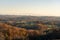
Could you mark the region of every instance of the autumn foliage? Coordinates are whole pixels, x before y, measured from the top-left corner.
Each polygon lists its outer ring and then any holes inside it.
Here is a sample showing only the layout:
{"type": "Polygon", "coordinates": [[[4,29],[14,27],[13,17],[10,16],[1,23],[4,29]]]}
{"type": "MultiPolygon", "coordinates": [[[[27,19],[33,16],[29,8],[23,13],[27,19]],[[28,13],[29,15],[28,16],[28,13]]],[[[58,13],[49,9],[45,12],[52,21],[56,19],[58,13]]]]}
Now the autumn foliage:
{"type": "Polygon", "coordinates": [[[0,40],[29,40],[29,35],[31,37],[38,36],[42,35],[44,32],[42,31],[47,30],[47,26],[40,24],[36,25],[39,27],[39,30],[29,30],[22,28],[20,28],[13,26],[2,23],[0,23],[0,40]]]}
{"type": "Polygon", "coordinates": [[[27,30],[26,29],[14,27],[3,23],[0,23],[0,39],[3,40],[3,39],[6,40],[11,40],[15,39],[13,40],[18,39],[22,40],[28,37],[27,30]]]}

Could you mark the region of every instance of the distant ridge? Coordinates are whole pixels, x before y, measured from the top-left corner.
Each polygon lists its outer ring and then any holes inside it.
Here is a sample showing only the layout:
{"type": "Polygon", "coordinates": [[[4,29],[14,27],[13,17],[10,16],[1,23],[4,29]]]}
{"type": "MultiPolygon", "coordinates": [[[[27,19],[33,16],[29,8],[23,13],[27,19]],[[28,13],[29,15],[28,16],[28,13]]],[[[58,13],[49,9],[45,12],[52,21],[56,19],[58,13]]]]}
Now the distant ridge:
{"type": "Polygon", "coordinates": [[[28,16],[16,15],[0,15],[0,19],[4,20],[11,20],[9,19],[14,20],[34,20],[32,21],[36,20],[34,21],[41,21],[39,20],[45,21],[43,20],[54,21],[60,21],[60,17],[52,16],[28,16]],[[6,18],[7,19],[5,19],[5,18],[6,18]]]}

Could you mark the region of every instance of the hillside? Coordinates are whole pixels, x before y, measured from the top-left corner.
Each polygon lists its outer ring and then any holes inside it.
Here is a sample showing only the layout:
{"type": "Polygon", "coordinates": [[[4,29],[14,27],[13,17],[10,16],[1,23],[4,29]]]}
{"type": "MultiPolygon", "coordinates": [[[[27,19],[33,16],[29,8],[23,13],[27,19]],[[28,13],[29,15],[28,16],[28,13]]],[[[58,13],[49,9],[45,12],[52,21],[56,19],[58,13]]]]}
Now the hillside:
{"type": "Polygon", "coordinates": [[[45,35],[46,34],[42,31],[44,31],[48,28],[46,26],[40,25],[38,26],[42,28],[39,30],[27,30],[23,28],[20,28],[12,26],[2,23],[0,23],[0,40],[31,40],[28,38],[32,37],[36,37],[41,35],[45,35]],[[43,28],[44,28],[44,29],[43,30],[43,28]]]}
{"type": "Polygon", "coordinates": [[[6,40],[10,40],[17,39],[21,39],[21,40],[26,38],[28,36],[27,31],[26,29],[14,27],[11,26],[3,23],[0,23],[0,40],[4,40],[2,39],[6,40]]]}

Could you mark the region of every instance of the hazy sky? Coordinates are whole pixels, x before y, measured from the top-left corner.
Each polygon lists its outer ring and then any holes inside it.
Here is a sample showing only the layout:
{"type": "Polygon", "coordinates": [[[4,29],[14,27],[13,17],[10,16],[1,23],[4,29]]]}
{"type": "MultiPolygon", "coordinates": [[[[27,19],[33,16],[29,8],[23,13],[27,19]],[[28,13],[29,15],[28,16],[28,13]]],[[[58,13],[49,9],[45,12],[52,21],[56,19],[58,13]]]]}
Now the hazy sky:
{"type": "Polygon", "coordinates": [[[5,14],[10,15],[28,15],[41,16],[60,16],[60,0],[0,0],[0,14],[4,15],[2,14],[7,15],[5,14]]]}

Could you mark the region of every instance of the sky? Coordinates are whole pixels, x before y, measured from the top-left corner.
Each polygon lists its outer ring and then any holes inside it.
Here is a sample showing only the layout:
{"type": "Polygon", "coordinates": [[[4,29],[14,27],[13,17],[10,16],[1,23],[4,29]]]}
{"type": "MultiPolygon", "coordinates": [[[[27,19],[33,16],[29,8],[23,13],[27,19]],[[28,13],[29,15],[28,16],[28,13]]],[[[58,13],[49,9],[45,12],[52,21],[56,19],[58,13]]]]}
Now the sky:
{"type": "Polygon", "coordinates": [[[60,16],[60,0],[0,0],[0,15],[26,15],[39,16],[60,16]]]}

